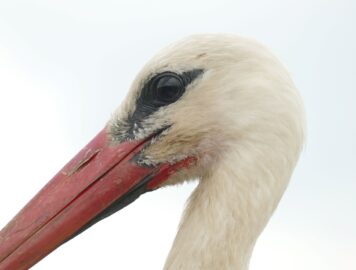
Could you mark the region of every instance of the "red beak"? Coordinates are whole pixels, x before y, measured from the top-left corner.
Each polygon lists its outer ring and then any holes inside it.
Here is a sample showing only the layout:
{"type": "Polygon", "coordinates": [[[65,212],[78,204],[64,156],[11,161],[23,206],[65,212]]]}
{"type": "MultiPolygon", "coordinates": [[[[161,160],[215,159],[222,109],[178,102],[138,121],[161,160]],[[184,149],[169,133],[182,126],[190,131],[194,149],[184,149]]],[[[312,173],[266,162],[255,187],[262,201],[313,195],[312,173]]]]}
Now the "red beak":
{"type": "Polygon", "coordinates": [[[116,145],[112,144],[105,128],[61,170],[7,225],[0,233],[0,270],[13,270],[28,269],[59,246],[95,223],[122,208],[137,198],[142,193],[156,189],[174,172],[191,164],[193,160],[189,158],[172,165],[168,164],[161,164],[156,167],[148,167],[140,166],[135,162],[134,158],[144,147],[150,139],[126,142],[116,145]]]}

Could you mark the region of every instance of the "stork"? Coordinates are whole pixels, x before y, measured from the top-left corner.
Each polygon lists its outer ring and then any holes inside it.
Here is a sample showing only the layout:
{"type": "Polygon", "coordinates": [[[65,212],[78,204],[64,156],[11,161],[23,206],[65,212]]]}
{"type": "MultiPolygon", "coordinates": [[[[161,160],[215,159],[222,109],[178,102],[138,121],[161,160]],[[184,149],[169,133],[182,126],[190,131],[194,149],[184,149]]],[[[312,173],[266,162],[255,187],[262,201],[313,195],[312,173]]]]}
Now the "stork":
{"type": "Polygon", "coordinates": [[[167,47],[151,59],[138,74],[131,87],[126,98],[99,134],[64,167],[7,225],[0,233],[0,270],[13,270],[28,269],[55,249],[104,218],[114,213],[133,201],[145,192],[186,181],[197,180],[198,184],[188,201],[174,243],[164,266],[164,270],[246,270],[256,241],[279,202],[287,186],[303,146],[304,134],[304,111],[301,99],[286,69],[265,47],[250,39],[228,34],[203,34],[190,36],[167,47]]]}

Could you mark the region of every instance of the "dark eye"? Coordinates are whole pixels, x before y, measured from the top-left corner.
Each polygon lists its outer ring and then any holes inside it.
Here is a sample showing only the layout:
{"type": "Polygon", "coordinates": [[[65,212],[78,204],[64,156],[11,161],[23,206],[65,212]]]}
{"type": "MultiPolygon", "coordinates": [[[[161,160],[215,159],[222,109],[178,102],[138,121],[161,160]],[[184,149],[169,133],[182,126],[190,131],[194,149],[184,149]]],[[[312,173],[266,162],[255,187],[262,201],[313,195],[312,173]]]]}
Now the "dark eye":
{"type": "Polygon", "coordinates": [[[172,73],[163,73],[154,78],[151,84],[150,90],[155,103],[158,105],[164,105],[172,103],[176,101],[183,95],[184,91],[184,83],[182,79],[179,75],[172,73]]]}
{"type": "Polygon", "coordinates": [[[180,74],[174,73],[176,72],[167,71],[157,74],[145,82],[141,91],[136,101],[136,106],[134,111],[129,118],[129,122],[136,123],[136,124],[143,120],[146,117],[163,107],[173,103],[180,99],[183,95],[185,91],[187,86],[203,73],[203,69],[195,69],[183,72],[180,74]]]}

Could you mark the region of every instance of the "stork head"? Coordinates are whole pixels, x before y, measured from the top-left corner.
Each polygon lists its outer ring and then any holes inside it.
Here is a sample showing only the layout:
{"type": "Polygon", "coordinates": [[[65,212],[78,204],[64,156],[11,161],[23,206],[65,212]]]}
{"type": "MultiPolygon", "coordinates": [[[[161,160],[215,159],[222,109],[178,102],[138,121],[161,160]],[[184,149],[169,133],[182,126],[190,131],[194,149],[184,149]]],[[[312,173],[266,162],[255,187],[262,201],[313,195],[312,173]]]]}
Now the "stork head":
{"type": "Polygon", "coordinates": [[[0,269],[27,269],[64,242],[131,202],[141,194],[168,184],[173,184],[190,179],[201,178],[208,173],[232,151],[237,152],[241,160],[251,158],[250,151],[265,153],[273,151],[277,159],[286,161],[291,170],[296,161],[303,141],[303,112],[300,99],[288,74],[276,58],[266,49],[255,41],[231,35],[213,34],[191,36],[167,47],[148,62],[139,73],[133,83],[126,98],[101,133],[54,177],[35,197],[0,233],[0,269]]]}
{"type": "Polygon", "coordinates": [[[108,124],[108,131],[115,144],[128,140],[139,140],[157,134],[138,156],[137,163],[151,167],[166,162],[173,164],[188,157],[194,157],[196,161],[182,177],[173,176],[162,184],[173,183],[190,179],[200,178],[204,174],[209,172],[210,168],[230,151],[237,151],[244,155],[250,142],[256,149],[260,145],[267,145],[275,151],[284,144],[280,154],[291,160],[296,160],[303,141],[303,112],[301,100],[288,73],[278,60],[264,47],[255,41],[233,35],[213,34],[191,36],[169,46],[160,52],[149,61],[138,74],[131,87],[126,98],[108,124]]]}

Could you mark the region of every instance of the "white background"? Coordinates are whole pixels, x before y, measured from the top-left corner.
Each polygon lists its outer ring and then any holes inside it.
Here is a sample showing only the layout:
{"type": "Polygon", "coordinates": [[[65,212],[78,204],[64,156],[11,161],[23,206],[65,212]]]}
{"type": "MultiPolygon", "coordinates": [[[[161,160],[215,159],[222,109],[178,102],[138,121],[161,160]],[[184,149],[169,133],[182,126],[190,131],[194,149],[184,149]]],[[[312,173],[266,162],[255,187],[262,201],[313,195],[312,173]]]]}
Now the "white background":
{"type": "MultiPolygon", "coordinates": [[[[86,1],[74,0],[56,1],[34,0],[30,1],[4,0],[0,2],[0,189],[0,227],[4,226],[11,217],[83,146],[100,130],[123,98],[132,80],[142,65],[162,47],[188,34],[206,32],[232,32],[254,37],[269,46],[290,70],[305,101],[308,121],[308,142],[291,183],[279,207],[257,244],[251,263],[251,269],[296,270],[335,269],[356,270],[356,87],[356,31],[356,3],[350,0],[321,1],[316,0],[220,1],[86,1]]],[[[185,200],[194,188],[194,184],[157,191],[143,196],[136,202],[60,248],[38,264],[34,269],[161,269],[175,234],[185,200]]]]}

